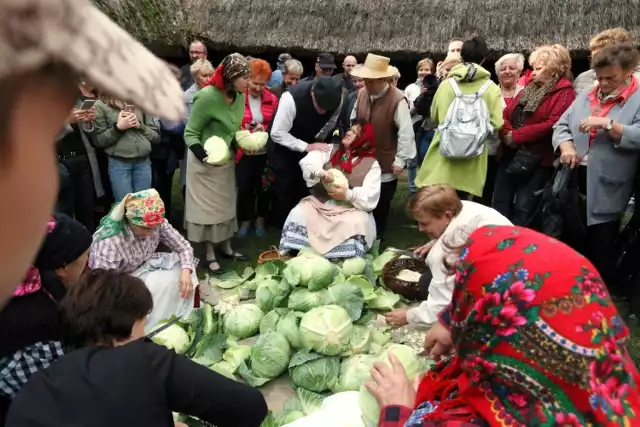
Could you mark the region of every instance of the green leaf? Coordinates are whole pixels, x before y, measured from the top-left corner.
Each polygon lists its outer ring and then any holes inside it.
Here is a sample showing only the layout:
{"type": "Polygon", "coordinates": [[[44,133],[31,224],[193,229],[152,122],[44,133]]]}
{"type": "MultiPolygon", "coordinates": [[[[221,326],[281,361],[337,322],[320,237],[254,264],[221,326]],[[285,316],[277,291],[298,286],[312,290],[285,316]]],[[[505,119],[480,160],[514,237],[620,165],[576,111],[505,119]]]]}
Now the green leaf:
{"type": "Polygon", "coordinates": [[[267,383],[272,380],[268,378],[262,378],[255,375],[247,365],[246,362],[243,362],[238,369],[238,373],[246,383],[253,387],[260,387],[267,383]]]}
{"type": "Polygon", "coordinates": [[[209,278],[209,283],[213,286],[223,289],[232,289],[238,286],[247,281],[249,277],[253,274],[253,270],[251,267],[247,267],[241,277],[237,272],[233,271],[226,272],[218,276],[213,276],[209,278]]]}

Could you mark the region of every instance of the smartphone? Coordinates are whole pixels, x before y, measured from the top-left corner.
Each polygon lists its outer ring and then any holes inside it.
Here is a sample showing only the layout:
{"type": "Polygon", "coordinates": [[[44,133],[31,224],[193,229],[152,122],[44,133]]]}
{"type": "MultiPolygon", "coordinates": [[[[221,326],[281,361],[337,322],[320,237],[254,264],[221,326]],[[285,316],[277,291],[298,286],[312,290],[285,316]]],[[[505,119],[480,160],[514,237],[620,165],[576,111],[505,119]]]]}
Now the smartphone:
{"type": "Polygon", "coordinates": [[[124,111],[133,113],[134,111],[135,113],[135,105],[129,104],[125,104],[125,106],[124,111]]]}
{"type": "Polygon", "coordinates": [[[248,124],[248,128],[251,129],[253,129],[257,127],[258,124],[255,122],[251,122],[248,124]]]}
{"type": "Polygon", "coordinates": [[[84,101],[80,107],[79,110],[88,110],[92,108],[96,102],[98,100],[94,99],[88,99],[84,101]]]}

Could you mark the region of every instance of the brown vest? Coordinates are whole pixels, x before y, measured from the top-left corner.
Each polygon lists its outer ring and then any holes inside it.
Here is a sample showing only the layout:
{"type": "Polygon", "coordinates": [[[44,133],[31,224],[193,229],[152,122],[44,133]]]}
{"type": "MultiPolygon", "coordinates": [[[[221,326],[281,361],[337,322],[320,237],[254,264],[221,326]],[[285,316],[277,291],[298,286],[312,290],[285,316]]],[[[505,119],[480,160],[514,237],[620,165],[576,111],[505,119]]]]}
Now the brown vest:
{"type": "Polygon", "coordinates": [[[370,101],[371,99],[365,88],[361,89],[357,95],[357,101],[356,119],[370,122],[373,128],[376,145],[376,157],[381,167],[382,173],[391,173],[397,150],[398,134],[398,129],[395,123],[394,118],[396,109],[401,101],[406,101],[404,94],[398,89],[389,85],[387,92],[381,97],[374,100],[372,105],[370,101]]]}

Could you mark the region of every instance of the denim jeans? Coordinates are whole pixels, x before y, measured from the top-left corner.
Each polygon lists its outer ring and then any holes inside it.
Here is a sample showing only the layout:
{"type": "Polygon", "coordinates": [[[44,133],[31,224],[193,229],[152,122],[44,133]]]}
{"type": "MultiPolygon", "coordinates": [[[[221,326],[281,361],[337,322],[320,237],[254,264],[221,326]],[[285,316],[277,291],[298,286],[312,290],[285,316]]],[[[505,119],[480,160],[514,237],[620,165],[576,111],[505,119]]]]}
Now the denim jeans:
{"type": "Polygon", "coordinates": [[[407,165],[409,188],[411,194],[414,194],[417,190],[415,183],[415,179],[417,175],[417,169],[422,164],[435,133],[434,129],[429,131],[423,131],[419,134],[420,139],[417,143],[417,156],[409,161],[407,165]]]}
{"type": "Polygon", "coordinates": [[[527,226],[536,207],[536,199],[535,192],[543,188],[552,175],[552,168],[548,167],[537,167],[534,171],[529,174],[516,175],[507,173],[506,169],[509,164],[508,161],[502,163],[498,169],[493,196],[493,208],[512,221],[513,224],[519,226],[527,226]]]}
{"type": "Polygon", "coordinates": [[[115,201],[119,203],[127,194],[144,190],[151,188],[152,178],[151,162],[149,158],[133,161],[127,160],[123,160],[110,156],[108,160],[108,170],[115,201]]]}

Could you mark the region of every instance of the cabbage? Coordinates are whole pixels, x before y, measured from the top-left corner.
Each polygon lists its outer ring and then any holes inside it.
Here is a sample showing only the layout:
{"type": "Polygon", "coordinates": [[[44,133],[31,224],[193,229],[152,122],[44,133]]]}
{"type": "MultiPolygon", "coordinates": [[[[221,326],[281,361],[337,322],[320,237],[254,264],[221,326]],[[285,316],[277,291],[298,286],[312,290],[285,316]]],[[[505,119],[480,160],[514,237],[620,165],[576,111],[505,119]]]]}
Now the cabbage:
{"type": "Polygon", "coordinates": [[[362,291],[358,286],[347,283],[334,285],[327,289],[325,293],[325,305],[329,305],[333,304],[343,307],[349,314],[352,321],[357,321],[361,316],[364,305],[364,299],[362,291]]]}
{"type": "Polygon", "coordinates": [[[341,355],[347,356],[351,356],[357,354],[362,354],[368,352],[370,345],[372,341],[372,335],[371,331],[368,327],[360,325],[354,325],[352,334],[349,343],[349,348],[341,355]]]}
{"type": "Polygon", "coordinates": [[[400,296],[390,291],[386,290],[382,288],[377,288],[374,293],[374,297],[370,299],[366,302],[367,306],[371,309],[385,311],[389,311],[393,309],[396,304],[400,301],[400,296]]]}
{"type": "Polygon", "coordinates": [[[293,286],[301,285],[312,291],[324,289],[332,283],[334,276],[334,271],[332,263],[323,257],[323,256],[308,252],[302,252],[295,258],[287,262],[287,266],[283,272],[285,279],[293,286]]]}
{"type": "Polygon", "coordinates": [[[287,298],[291,289],[291,287],[286,280],[272,278],[268,278],[258,285],[255,293],[256,303],[262,310],[266,312],[286,304],[287,298]]]}
{"type": "MultiPolygon", "coordinates": [[[[397,357],[404,368],[408,379],[411,381],[424,370],[424,364],[414,350],[410,347],[398,344],[393,344],[384,351],[377,358],[376,362],[383,362],[390,366],[390,362],[388,357],[391,352],[397,357]]],[[[380,409],[375,399],[366,388],[363,383],[360,389],[359,398],[359,402],[365,424],[373,426],[377,425],[380,415],[380,409]]],[[[364,380],[368,381],[370,376],[364,380]]]]}
{"type": "Polygon", "coordinates": [[[251,355],[247,362],[241,365],[238,372],[243,379],[250,385],[256,387],[260,386],[277,377],[287,369],[291,355],[291,350],[287,339],[281,334],[277,332],[268,332],[259,336],[256,342],[251,349],[251,355]]]}
{"type": "Polygon", "coordinates": [[[235,379],[235,377],[233,367],[227,361],[223,360],[219,361],[209,367],[212,370],[228,378],[236,380],[235,379]]]}
{"type": "Polygon", "coordinates": [[[288,310],[289,309],[278,308],[266,314],[260,324],[260,334],[263,334],[269,331],[276,331],[284,335],[289,342],[292,348],[297,349],[302,348],[302,342],[299,327],[299,319],[295,312],[288,310]]]}
{"type": "Polygon", "coordinates": [[[216,333],[204,337],[201,341],[196,344],[195,352],[193,356],[192,360],[204,366],[210,366],[222,359],[223,352],[222,347],[225,341],[224,334],[216,333]]]}
{"type": "Polygon", "coordinates": [[[265,313],[256,305],[252,304],[244,304],[236,307],[224,315],[224,329],[227,336],[232,337],[238,340],[244,339],[256,335],[259,329],[260,322],[265,313]]]}
{"type": "MultiPolygon", "coordinates": [[[[184,354],[189,349],[190,343],[189,336],[185,330],[176,324],[173,324],[160,332],[152,338],[152,341],[158,344],[174,350],[179,354],[184,354]]],[[[164,325],[159,325],[160,327],[164,325]]]]}
{"type": "Polygon", "coordinates": [[[335,305],[326,306],[315,308],[304,314],[300,323],[300,331],[302,338],[303,347],[308,350],[312,350],[321,354],[332,356],[341,354],[348,348],[353,329],[353,325],[350,317],[347,311],[342,307],[335,305]]]}
{"type": "Polygon", "coordinates": [[[340,358],[333,356],[325,356],[315,353],[304,351],[298,351],[291,359],[289,366],[289,374],[292,381],[296,386],[315,392],[320,393],[331,389],[337,381],[340,370],[340,358]]]}
{"type": "Polygon", "coordinates": [[[342,267],[342,271],[347,277],[357,275],[362,275],[366,267],[366,261],[362,258],[357,257],[346,259],[343,263],[342,267]]]}
{"type": "Polygon", "coordinates": [[[373,355],[367,355],[359,354],[343,359],[341,365],[339,378],[332,389],[333,392],[354,391],[358,391],[364,382],[370,379],[370,371],[377,357],[373,355]]]}
{"type": "Polygon", "coordinates": [[[416,283],[420,280],[421,274],[417,272],[407,269],[403,269],[398,273],[396,277],[397,279],[409,282],[416,282],[416,283]]]}
{"type": "Polygon", "coordinates": [[[362,292],[365,301],[371,300],[371,299],[375,298],[375,287],[367,277],[360,275],[352,276],[347,279],[347,283],[354,285],[359,287],[362,292]]]}
{"type": "Polygon", "coordinates": [[[331,183],[327,183],[323,180],[323,184],[326,189],[334,188],[338,186],[345,188],[349,188],[349,184],[348,180],[342,171],[335,169],[330,169],[326,172],[330,172],[332,174],[333,180],[331,183]]]}
{"type": "Polygon", "coordinates": [[[243,139],[251,134],[252,133],[248,130],[240,130],[235,133],[235,139],[238,143],[243,139]]]}
{"type": "Polygon", "coordinates": [[[232,373],[234,373],[238,370],[239,366],[243,363],[249,358],[251,351],[251,346],[245,345],[235,345],[225,351],[222,357],[224,361],[228,363],[228,366],[232,373]]]}
{"type": "Polygon", "coordinates": [[[387,263],[396,257],[395,253],[389,250],[388,250],[372,260],[372,265],[375,275],[377,276],[381,275],[384,267],[387,263]]]}
{"type": "Polygon", "coordinates": [[[236,133],[236,140],[239,146],[243,149],[251,151],[255,151],[264,148],[267,142],[268,138],[268,133],[263,131],[264,132],[257,132],[249,133],[249,136],[243,133],[238,139],[238,134],[242,132],[242,131],[236,133]]]}
{"type": "Polygon", "coordinates": [[[287,307],[292,310],[302,312],[306,312],[314,308],[319,307],[325,302],[325,291],[312,292],[305,288],[297,288],[292,291],[288,299],[287,307]]]}
{"type": "Polygon", "coordinates": [[[207,155],[206,162],[213,165],[222,165],[228,163],[230,159],[231,154],[227,144],[223,139],[219,137],[214,135],[207,139],[204,144],[204,149],[207,155]]]}

